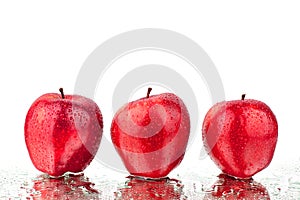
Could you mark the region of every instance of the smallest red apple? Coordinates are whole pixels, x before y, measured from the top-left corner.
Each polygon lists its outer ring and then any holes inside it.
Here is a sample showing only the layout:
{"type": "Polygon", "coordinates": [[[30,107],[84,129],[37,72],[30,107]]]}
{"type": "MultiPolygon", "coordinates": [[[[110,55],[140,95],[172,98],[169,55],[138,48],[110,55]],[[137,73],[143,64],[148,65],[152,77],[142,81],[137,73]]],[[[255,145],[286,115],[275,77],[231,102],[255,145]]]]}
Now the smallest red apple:
{"type": "Polygon", "coordinates": [[[207,113],[203,122],[202,135],[204,146],[210,157],[223,172],[229,175],[240,178],[249,178],[260,171],[266,168],[270,163],[273,157],[278,137],[278,126],[276,118],[271,109],[264,103],[260,101],[251,99],[244,99],[246,95],[243,95],[241,100],[225,101],[215,104],[207,113]]]}

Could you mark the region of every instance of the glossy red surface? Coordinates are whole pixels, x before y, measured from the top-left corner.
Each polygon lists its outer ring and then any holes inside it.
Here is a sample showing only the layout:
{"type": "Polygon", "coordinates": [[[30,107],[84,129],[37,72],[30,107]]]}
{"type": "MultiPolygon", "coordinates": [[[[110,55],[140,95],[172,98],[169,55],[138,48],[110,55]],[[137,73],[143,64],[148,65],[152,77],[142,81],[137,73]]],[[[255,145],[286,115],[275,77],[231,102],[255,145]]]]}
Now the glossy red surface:
{"type": "Polygon", "coordinates": [[[66,95],[64,100],[59,94],[45,94],[38,98],[31,106],[27,114],[25,124],[25,141],[31,160],[35,167],[41,171],[53,176],[60,176],[67,172],[79,172],[85,169],[93,159],[99,147],[102,135],[102,131],[103,125],[101,112],[97,105],[91,100],[81,96],[75,95],[66,95]]]}
{"type": "Polygon", "coordinates": [[[156,95],[141,99],[127,104],[120,109],[114,116],[111,127],[111,135],[112,141],[115,147],[127,169],[131,174],[141,176],[155,178],[165,177],[168,173],[180,163],[184,156],[189,136],[190,126],[190,121],[188,112],[182,100],[174,94],[168,93],[163,93],[165,94],[156,95]]]}

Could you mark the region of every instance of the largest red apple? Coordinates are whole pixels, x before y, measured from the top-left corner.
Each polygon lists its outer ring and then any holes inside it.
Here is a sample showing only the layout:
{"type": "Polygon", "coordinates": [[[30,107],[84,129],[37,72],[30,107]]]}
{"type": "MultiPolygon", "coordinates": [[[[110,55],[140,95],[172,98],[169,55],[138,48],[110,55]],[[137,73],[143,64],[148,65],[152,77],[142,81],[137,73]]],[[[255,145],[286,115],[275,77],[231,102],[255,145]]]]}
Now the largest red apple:
{"type": "Polygon", "coordinates": [[[118,110],[113,119],[111,127],[111,135],[112,141],[124,164],[128,171],[133,175],[154,178],[159,178],[164,177],[181,162],[184,156],[189,136],[190,128],[190,118],[186,107],[181,99],[173,93],[165,93],[157,95],[149,96],[150,91],[149,89],[147,97],[128,103],[118,110]]]}
{"type": "Polygon", "coordinates": [[[51,93],[45,94],[38,98],[31,106],[27,114],[25,124],[25,140],[30,157],[35,167],[39,170],[53,176],[60,176],[67,172],[80,172],[86,168],[93,159],[99,147],[102,135],[103,123],[102,116],[100,110],[94,101],[85,97],[77,95],[64,95],[61,88],[61,94],[51,93]]]}
{"type": "Polygon", "coordinates": [[[264,103],[260,101],[251,99],[244,99],[244,94],[241,100],[225,101],[215,104],[208,112],[205,117],[203,124],[203,143],[210,157],[223,172],[229,175],[240,178],[249,178],[268,166],[272,160],[276,145],[278,136],[278,126],[276,118],[271,109],[264,103]]]}

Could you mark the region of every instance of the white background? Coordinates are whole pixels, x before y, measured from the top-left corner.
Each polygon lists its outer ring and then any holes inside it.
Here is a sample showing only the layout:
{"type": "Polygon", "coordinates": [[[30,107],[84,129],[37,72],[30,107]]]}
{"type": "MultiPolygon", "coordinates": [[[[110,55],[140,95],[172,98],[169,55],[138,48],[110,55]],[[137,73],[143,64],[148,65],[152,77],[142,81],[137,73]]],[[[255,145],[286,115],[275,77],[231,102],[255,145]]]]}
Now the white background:
{"type": "MultiPolygon", "coordinates": [[[[64,87],[66,93],[72,93],[79,70],[87,57],[95,48],[108,39],[123,32],[141,28],[162,28],[178,32],[197,42],[208,54],[216,66],[222,79],[227,100],[238,99],[242,93],[247,93],[247,97],[263,101],[269,105],[276,115],[279,125],[279,138],[275,156],[273,162],[284,162],[299,159],[300,155],[299,116],[300,110],[299,95],[300,39],[300,1],[263,1],[259,0],[247,1],[192,1],[156,0],[148,1],[133,0],[129,1],[109,1],[105,2],[95,1],[1,1],[0,6],[0,82],[1,93],[0,116],[0,166],[21,164],[26,166],[32,167],[24,142],[23,129],[26,113],[33,101],[42,94],[50,92],[57,92],[59,87],[64,87]]],[[[201,124],[206,111],[213,105],[207,100],[208,96],[203,96],[203,102],[198,94],[201,110],[199,124],[199,135],[195,138],[192,150],[186,155],[186,160],[197,158],[201,148],[201,124]]],[[[103,112],[104,117],[110,118],[111,112],[103,112]]],[[[107,136],[110,124],[105,123],[107,136]]],[[[99,103],[101,109],[105,111],[105,105],[99,103]]],[[[100,91],[104,94],[110,91],[100,91]]],[[[181,163],[188,165],[188,161],[181,163]]]]}

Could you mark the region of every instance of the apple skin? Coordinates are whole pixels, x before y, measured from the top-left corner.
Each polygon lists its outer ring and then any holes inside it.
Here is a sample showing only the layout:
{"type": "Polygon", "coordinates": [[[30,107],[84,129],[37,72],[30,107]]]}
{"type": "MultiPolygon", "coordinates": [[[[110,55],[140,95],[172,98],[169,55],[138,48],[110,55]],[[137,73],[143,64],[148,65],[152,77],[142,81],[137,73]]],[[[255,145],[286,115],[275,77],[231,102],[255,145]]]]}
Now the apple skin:
{"type": "Polygon", "coordinates": [[[93,159],[99,147],[101,141],[103,128],[103,121],[101,111],[94,101],[85,97],[77,95],[65,95],[63,99],[61,94],[49,93],[41,96],[32,104],[27,114],[24,128],[26,145],[33,165],[39,170],[52,176],[61,176],[67,172],[77,173],[83,171],[90,163],[93,159]]]}
{"type": "Polygon", "coordinates": [[[253,200],[257,199],[264,200],[270,200],[270,197],[268,192],[266,188],[261,184],[257,182],[252,179],[236,179],[225,174],[220,174],[218,179],[212,187],[212,190],[206,194],[203,200],[217,200],[221,199],[232,200],[240,199],[247,200],[253,200]]]}
{"type": "Polygon", "coordinates": [[[167,176],[170,171],[180,164],[184,156],[190,132],[190,120],[188,111],[182,100],[174,94],[170,93],[162,93],[164,94],[155,95],[130,102],[118,110],[113,119],[111,127],[111,139],[127,170],[133,175],[151,178],[161,178],[167,176]]]}
{"type": "Polygon", "coordinates": [[[205,148],[211,158],[220,169],[225,173],[232,176],[243,179],[252,177],[253,175],[266,168],[272,160],[276,145],[278,136],[278,124],[275,116],[269,107],[261,101],[250,99],[241,100],[225,101],[215,104],[207,113],[203,122],[202,133],[202,137],[205,148]]]}

